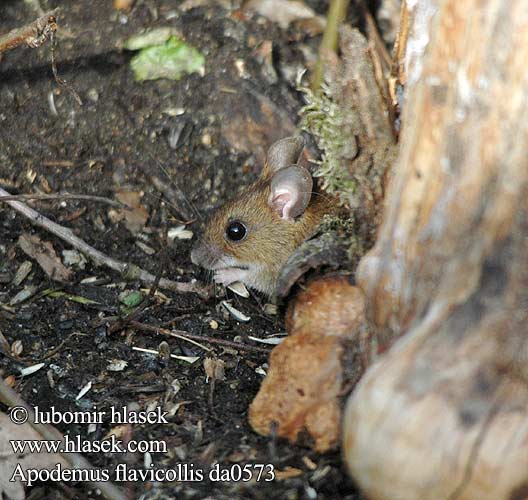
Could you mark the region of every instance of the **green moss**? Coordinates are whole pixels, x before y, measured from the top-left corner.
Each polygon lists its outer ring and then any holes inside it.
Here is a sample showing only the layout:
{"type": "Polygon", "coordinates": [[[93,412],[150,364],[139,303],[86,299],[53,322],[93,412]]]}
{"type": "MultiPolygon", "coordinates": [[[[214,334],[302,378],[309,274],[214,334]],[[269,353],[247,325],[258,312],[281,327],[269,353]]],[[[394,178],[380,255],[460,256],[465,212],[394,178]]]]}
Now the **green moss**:
{"type": "Polygon", "coordinates": [[[347,163],[344,158],[355,156],[355,152],[349,151],[355,147],[354,139],[346,132],[350,128],[345,126],[345,121],[339,106],[332,99],[328,86],[323,84],[319,93],[313,93],[309,88],[299,87],[300,91],[304,93],[307,103],[301,110],[301,128],[311,134],[316,139],[318,146],[322,152],[322,157],[313,175],[322,179],[322,187],[327,193],[338,196],[341,204],[351,206],[350,202],[358,189],[355,181],[347,169],[347,163]]]}

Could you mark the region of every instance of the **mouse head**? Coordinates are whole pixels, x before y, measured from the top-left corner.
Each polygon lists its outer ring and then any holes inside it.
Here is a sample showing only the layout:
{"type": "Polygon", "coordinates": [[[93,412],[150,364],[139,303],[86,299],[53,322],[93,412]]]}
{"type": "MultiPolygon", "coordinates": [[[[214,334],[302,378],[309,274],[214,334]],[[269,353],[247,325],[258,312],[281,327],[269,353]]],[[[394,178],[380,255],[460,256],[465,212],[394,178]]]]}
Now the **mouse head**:
{"type": "Polygon", "coordinates": [[[214,272],[214,278],[216,282],[226,285],[236,281],[242,282],[248,286],[269,295],[273,294],[279,271],[295,248],[306,238],[313,226],[313,219],[307,211],[311,198],[313,186],[312,175],[305,169],[297,164],[305,143],[301,137],[289,137],[274,143],[269,149],[265,165],[259,179],[236,198],[219,208],[213,215],[206,227],[202,239],[196,244],[191,253],[192,262],[214,272]]]}

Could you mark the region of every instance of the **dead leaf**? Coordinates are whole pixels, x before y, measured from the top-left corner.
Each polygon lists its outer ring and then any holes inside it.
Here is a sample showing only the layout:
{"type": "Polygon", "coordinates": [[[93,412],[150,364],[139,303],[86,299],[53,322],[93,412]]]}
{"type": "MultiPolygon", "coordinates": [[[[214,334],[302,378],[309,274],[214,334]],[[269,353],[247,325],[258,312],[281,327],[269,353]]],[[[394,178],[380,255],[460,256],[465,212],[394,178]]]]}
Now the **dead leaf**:
{"type": "Polygon", "coordinates": [[[27,285],[10,300],[9,305],[12,306],[19,304],[27,300],[36,294],[38,290],[38,287],[34,285],[27,285]]]}
{"type": "Polygon", "coordinates": [[[27,277],[31,271],[32,269],[32,265],[31,261],[24,261],[19,267],[16,272],[15,276],[12,283],[14,287],[18,287],[27,277]]]}
{"type": "Polygon", "coordinates": [[[205,372],[207,377],[211,380],[218,380],[223,381],[225,377],[225,365],[224,361],[218,359],[210,358],[205,358],[203,363],[205,372]]]}
{"type": "Polygon", "coordinates": [[[116,194],[116,198],[122,203],[128,206],[131,210],[123,209],[117,210],[117,215],[124,219],[125,225],[130,232],[135,234],[141,231],[145,225],[149,217],[149,213],[141,203],[143,192],[127,191],[118,191],[116,194]]]}
{"type": "Polygon", "coordinates": [[[42,241],[37,235],[32,235],[25,233],[19,237],[18,244],[25,254],[32,258],[34,258],[46,274],[53,280],[61,282],[71,281],[73,273],[63,265],[60,259],[57,255],[51,243],[46,241],[42,241]]]}

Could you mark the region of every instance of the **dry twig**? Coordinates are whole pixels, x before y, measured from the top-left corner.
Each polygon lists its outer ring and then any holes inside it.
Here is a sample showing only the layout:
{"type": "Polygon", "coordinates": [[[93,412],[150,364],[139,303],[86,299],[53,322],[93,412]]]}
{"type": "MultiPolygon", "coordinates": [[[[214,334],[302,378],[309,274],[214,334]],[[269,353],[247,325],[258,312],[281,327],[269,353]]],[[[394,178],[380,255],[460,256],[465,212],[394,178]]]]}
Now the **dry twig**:
{"type": "Polygon", "coordinates": [[[0,54],[4,52],[12,49],[25,43],[29,48],[37,48],[41,46],[50,39],[51,43],[51,59],[52,71],[56,82],[67,90],[74,98],[81,107],[83,103],[79,95],[64,79],[62,79],[58,74],[55,55],[56,41],[55,34],[57,30],[57,14],[60,8],[56,8],[46,13],[33,22],[20,28],[15,29],[0,37],[0,54]]]}
{"type": "Polygon", "coordinates": [[[145,324],[135,321],[130,321],[130,326],[144,331],[162,334],[163,335],[179,338],[183,340],[190,341],[194,340],[199,341],[226,346],[238,350],[255,352],[269,354],[271,350],[263,348],[226,340],[208,336],[193,334],[179,330],[169,330],[145,324]]]}
{"type": "MultiPolygon", "coordinates": [[[[119,261],[108,256],[89,245],[83,240],[74,235],[72,231],[50,220],[20,201],[6,201],[11,207],[26,217],[34,224],[54,234],[85,255],[90,258],[98,265],[102,265],[110,268],[120,273],[123,278],[129,280],[138,280],[144,283],[149,284],[155,283],[157,277],[133,264],[119,261]]],[[[182,283],[162,278],[159,282],[159,287],[181,293],[196,293],[201,296],[207,298],[210,296],[210,287],[205,286],[195,283],[182,283]]],[[[0,188],[0,196],[10,196],[10,193],[0,188]]]]}
{"type": "Polygon", "coordinates": [[[38,48],[51,38],[53,34],[57,29],[56,16],[60,9],[56,8],[46,13],[33,22],[20,28],[14,29],[8,33],[0,36],[0,54],[23,44],[33,48],[38,48]]]}
{"type": "Polygon", "coordinates": [[[35,200],[85,200],[99,202],[120,208],[127,209],[131,208],[118,201],[112,200],[111,199],[99,196],[87,195],[63,194],[21,194],[19,195],[0,196],[0,202],[5,201],[35,200]]]}

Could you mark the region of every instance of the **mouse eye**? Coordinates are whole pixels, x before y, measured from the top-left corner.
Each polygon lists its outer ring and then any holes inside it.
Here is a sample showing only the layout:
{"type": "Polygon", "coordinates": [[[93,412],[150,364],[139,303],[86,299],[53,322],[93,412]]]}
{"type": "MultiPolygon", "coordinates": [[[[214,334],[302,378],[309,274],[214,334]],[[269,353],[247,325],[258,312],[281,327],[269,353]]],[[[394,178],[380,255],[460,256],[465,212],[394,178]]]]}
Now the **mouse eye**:
{"type": "Polygon", "coordinates": [[[233,221],[228,224],[226,228],[226,236],[229,240],[237,242],[245,238],[247,232],[247,228],[242,222],[238,221],[233,221]]]}

